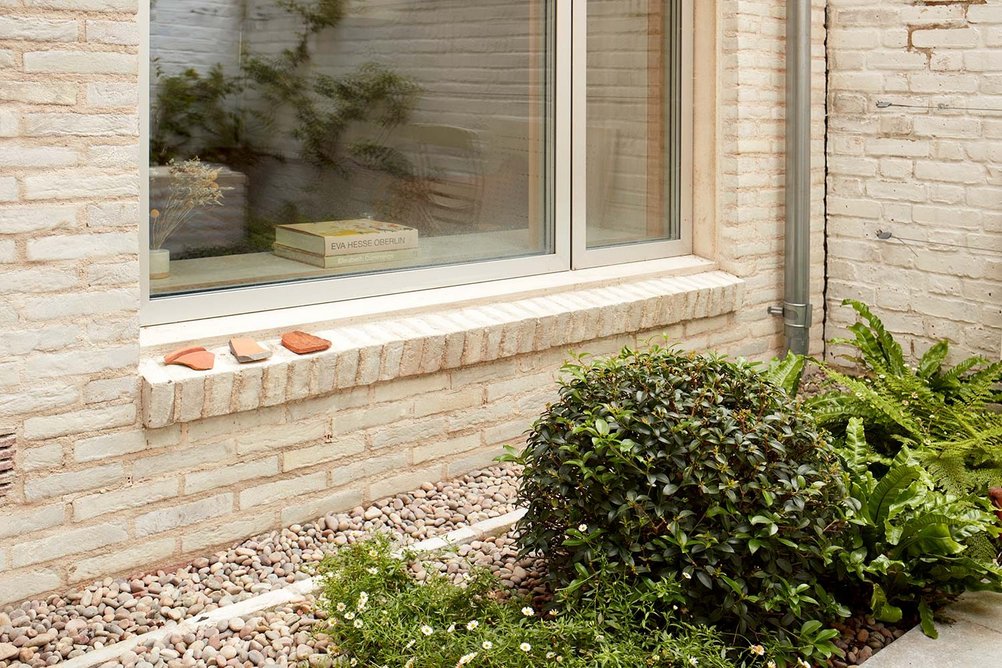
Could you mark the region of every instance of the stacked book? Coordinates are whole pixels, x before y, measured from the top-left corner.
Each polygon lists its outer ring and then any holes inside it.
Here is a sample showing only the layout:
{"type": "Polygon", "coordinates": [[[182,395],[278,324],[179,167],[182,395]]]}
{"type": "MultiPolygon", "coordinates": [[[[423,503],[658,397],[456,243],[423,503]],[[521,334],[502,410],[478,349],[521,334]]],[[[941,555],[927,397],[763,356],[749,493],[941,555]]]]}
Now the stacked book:
{"type": "Polygon", "coordinates": [[[325,268],[378,264],[416,258],[418,253],[418,232],[415,228],[367,219],[346,220],[277,225],[273,252],[277,256],[325,268]]]}

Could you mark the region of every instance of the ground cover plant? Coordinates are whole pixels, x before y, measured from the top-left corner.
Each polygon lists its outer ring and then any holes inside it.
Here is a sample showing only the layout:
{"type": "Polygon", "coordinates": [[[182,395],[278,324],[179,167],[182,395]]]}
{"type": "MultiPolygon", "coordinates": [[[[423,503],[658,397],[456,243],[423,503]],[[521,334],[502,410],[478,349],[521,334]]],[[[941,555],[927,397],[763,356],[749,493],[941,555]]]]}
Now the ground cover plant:
{"type": "Polygon", "coordinates": [[[604,574],[600,596],[561,595],[546,609],[533,608],[529,600],[512,596],[486,571],[473,572],[463,587],[452,583],[443,575],[433,575],[424,585],[415,580],[408,567],[414,555],[395,555],[388,539],[378,537],[346,548],[319,564],[323,588],[318,603],[328,616],[324,632],[332,637],[334,652],[342,652],[348,665],[369,667],[442,668],[465,666],[516,668],[563,666],[578,668],[698,667],[775,666],[766,647],[754,645],[731,649],[716,629],[686,623],[675,613],[685,597],[677,582],[669,579],[644,587],[604,574]]]}

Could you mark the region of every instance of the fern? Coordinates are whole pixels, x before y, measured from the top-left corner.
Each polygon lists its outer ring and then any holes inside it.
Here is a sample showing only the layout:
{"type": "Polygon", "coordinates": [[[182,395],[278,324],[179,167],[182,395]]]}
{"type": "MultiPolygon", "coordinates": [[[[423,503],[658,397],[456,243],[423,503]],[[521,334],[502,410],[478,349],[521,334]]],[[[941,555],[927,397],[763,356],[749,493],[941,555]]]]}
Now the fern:
{"type": "Polygon", "coordinates": [[[822,367],[832,385],[842,388],[807,400],[805,404],[820,424],[838,434],[845,433],[852,418],[860,420],[873,452],[893,458],[905,444],[914,452],[914,458],[940,489],[955,495],[971,493],[983,495],[989,487],[1002,483],[1002,414],[997,410],[1002,379],[1002,362],[990,363],[982,357],[971,357],[951,367],[945,365],[950,345],[945,339],[934,344],[913,367],[906,363],[900,346],[866,305],[852,300],[846,300],[860,318],[850,329],[855,338],[839,340],[856,351],[850,358],[858,363],[864,375],[856,378],[826,366],[822,367]]]}

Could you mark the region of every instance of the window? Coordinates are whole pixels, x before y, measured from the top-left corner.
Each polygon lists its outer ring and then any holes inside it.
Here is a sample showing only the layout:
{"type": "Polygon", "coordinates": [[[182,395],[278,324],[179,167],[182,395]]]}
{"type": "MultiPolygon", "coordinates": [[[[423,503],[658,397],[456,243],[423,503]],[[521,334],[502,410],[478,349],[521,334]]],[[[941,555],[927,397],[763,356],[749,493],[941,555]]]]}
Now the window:
{"type": "Polygon", "coordinates": [[[208,6],[189,0],[157,0],[150,8],[148,238],[150,249],[145,322],[156,323],[558,271],[688,253],[691,11],[688,0],[225,0],[208,6]]]}

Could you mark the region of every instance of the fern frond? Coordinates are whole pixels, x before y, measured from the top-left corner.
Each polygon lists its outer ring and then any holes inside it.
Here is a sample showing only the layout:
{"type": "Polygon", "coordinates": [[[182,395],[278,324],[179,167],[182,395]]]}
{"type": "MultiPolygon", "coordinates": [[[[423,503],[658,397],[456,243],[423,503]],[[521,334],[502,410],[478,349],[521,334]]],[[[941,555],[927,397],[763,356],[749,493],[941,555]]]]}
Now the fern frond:
{"type": "Polygon", "coordinates": [[[868,363],[887,367],[892,373],[899,374],[904,372],[906,368],[902,348],[886,330],[881,320],[863,303],[853,299],[846,299],[841,303],[852,307],[865,322],[858,322],[848,328],[856,335],[855,345],[868,363]]]}
{"type": "Polygon", "coordinates": [[[949,344],[948,340],[944,339],[937,342],[924,353],[919,362],[917,373],[919,377],[927,380],[941,373],[943,363],[949,351],[949,344]]]}
{"type": "Polygon", "coordinates": [[[763,372],[764,378],[773,385],[782,389],[792,396],[796,396],[808,358],[789,351],[783,359],[774,359],[763,372]]]}

